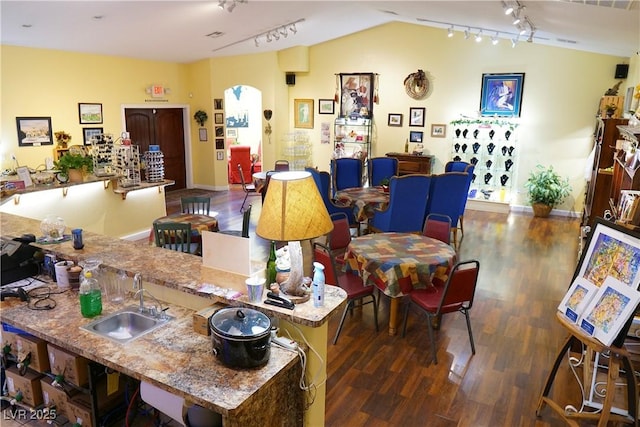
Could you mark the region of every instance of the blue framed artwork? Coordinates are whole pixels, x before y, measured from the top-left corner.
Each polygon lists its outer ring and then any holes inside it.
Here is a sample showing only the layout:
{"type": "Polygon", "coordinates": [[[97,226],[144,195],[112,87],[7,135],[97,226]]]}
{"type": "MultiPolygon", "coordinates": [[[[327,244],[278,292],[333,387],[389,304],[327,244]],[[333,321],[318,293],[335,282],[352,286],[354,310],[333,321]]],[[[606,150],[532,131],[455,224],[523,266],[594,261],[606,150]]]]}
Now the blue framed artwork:
{"type": "Polygon", "coordinates": [[[483,74],[482,79],[482,84],[480,108],[481,116],[510,117],[520,117],[524,79],[525,73],[510,73],[506,74],[483,74]]]}

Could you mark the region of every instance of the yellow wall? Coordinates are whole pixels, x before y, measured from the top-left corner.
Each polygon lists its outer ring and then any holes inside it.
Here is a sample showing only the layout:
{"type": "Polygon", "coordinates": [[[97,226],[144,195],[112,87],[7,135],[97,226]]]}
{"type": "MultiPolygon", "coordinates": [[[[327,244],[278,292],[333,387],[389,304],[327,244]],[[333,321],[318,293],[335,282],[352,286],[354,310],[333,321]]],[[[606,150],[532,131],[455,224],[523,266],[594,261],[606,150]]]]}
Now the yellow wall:
{"type": "MultiPolygon", "coordinates": [[[[630,59],[520,42],[514,49],[506,39],[497,46],[465,40],[459,32],[451,39],[446,38],[446,31],[413,24],[391,23],[335,40],[309,47],[309,72],[297,72],[295,86],[286,86],[284,70],[274,53],[207,59],[187,65],[47,50],[2,46],[2,97],[0,157],[2,169],[12,166],[10,154],[15,153],[21,164],[36,167],[50,154],[52,146],[17,148],[15,116],[51,116],[54,130],[64,130],[72,134],[74,143],[82,143],[82,126],[78,124],[77,102],[98,102],[103,104],[106,131],[119,135],[122,130],[122,104],[145,104],[149,98],[143,89],[152,84],[162,84],[171,89],[166,103],[188,106],[190,118],[197,109],[204,109],[209,116],[206,126],[209,136],[207,143],[198,141],[198,127],[192,119],[189,126],[193,187],[227,189],[227,159],[215,160],[213,98],[223,98],[224,89],[240,84],[253,86],[262,91],[264,109],[273,110],[271,143],[263,134],[263,162],[267,167],[282,156],[281,138],[293,129],[293,99],[313,98],[315,102],[315,128],[309,131],[313,145],[313,164],[327,171],[333,145],[319,144],[321,123],[332,123],[335,116],[317,114],[317,99],[332,99],[335,93],[335,73],[372,72],[379,74],[379,104],[374,106],[376,140],[371,155],[402,150],[410,128],[406,125],[409,107],[426,107],[425,146],[426,150],[437,157],[435,171],[440,172],[449,158],[451,142],[449,138],[430,139],[430,124],[448,123],[463,114],[473,116],[478,111],[482,73],[525,72],[524,90],[519,132],[519,156],[516,205],[527,205],[522,185],[530,170],[538,163],[552,164],[570,178],[574,194],[558,209],[580,211],[583,203],[585,161],[591,148],[595,114],[600,98],[616,81],[613,77],[616,63],[629,63],[630,59]],[[426,100],[416,101],[405,95],[403,79],[421,68],[433,76],[433,92],[426,100]],[[387,113],[402,113],[405,125],[401,128],[387,126],[387,113]]],[[[625,95],[627,87],[640,83],[640,70],[635,57],[631,59],[629,78],[621,86],[621,95],[625,95]]]]}

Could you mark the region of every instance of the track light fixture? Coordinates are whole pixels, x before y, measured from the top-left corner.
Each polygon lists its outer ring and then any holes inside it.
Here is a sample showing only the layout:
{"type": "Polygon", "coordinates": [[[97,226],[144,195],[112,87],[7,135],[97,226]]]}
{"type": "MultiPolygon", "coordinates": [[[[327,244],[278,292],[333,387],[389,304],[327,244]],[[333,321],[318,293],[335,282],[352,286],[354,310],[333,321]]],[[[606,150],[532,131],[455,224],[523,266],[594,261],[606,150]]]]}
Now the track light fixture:
{"type": "Polygon", "coordinates": [[[475,39],[475,40],[478,44],[479,43],[482,41],[482,30],[481,30],[476,34],[475,39]]]}
{"type": "Polygon", "coordinates": [[[470,28],[468,28],[464,30],[464,36],[465,40],[469,38],[470,36],[470,28]]]}
{"type": "Polygon", "coordinates": [[[297,32],[296,23],[292,23],[289,27],[289,30],[292,34],[296,34],[297,32]]]}
{"type": "Polygon", "coordinates": [[[236,8],[237,4],[243,3],[247,3],[248,0],[218,0],[218,7],[223,10],[225,10],[225,6],[227,11],[231,13],[235,8],[236,8]]]}
{"type": "Polygon", "coordinates": [[[514,10],[513,6],[509,5],[504,1],[502,1],[503,8],[505,16],[506,15],[510,15],[514,10]]]}
{"type": "Polygon", "coordinates": [[[447,38],[448,37],[450,38],[454,36],[454,29],[453,24],[448,30],[447,38]]]}
{"type": "Polygon", "coordinates": [[[495,35],[491,37],[491,42],[494,46],[498,44],[499,43],[499,39],[498,37],[499,35],[497,31],[495,35]]]}
{"type": "MultiPolygon", "coordinates": [[[[213,52],[222,50],[235,45],[253,40],[255,47],[260,47],[261,39],[263,39],[268,43],[281,38],[287,38],[289,34],[297,34],[297,29],[296,25],[306,21],[302,18],[295,21],[285,23],[285,24],[277,26],[268,30],[240,40],[235,41],[226,45],[217,48],[212,50],[213,52]]],[[[246,3],[248,0],[234,0],[238,3],[246,3]]]]}

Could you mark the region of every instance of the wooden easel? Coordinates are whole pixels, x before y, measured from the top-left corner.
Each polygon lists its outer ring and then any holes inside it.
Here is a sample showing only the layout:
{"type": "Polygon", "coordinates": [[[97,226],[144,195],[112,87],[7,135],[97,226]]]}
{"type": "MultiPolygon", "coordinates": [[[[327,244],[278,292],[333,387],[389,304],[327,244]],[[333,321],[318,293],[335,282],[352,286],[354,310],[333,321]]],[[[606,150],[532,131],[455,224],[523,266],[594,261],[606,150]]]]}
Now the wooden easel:
{"type": "Polygon", "coordinates": [[[558,321],[570,332],[555,361],[552,369],[548,377],[537,407],[536,413],[538,417],[546,404],[562,417],[570,426],[579,427],[579,420],[598,420],[598,427],[604,427],[610,421],[638,426],[637,408],[638,396],[637,384],[629,352],[622,347],[606,346],[595,339],[586,335],[574,324],[568,322],[562,314],[557,312],[558,321]],[[597,353],[609,355],[606,370],[606,385],[604,391],[604,397],[601,410],[597,412],[568,412],[548,396],[561,362],[566,356],[567,351],[576,343],[582,343],[586,348],[583,365],[583,381],[587,395],[590,391],[588,385],[594,387],[594,370],[599,368],[592,363],[597,353]],[[616,383],[620,378],[621,372],[626,381],[627,391],[626,395],[627,415],[612,412],[616,388],[616,383]]]}

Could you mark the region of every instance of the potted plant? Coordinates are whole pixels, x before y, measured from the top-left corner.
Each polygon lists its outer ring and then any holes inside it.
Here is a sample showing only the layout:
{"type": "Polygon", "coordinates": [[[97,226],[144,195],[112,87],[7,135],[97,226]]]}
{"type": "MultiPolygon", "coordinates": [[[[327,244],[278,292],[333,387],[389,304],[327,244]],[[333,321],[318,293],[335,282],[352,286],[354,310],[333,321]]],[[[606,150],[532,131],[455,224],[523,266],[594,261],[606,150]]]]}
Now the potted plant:
{"type": "Polygon", "coordinates": [[[553,208],[563,202],[566,197],[570,194],[571,190],[568,178],[562,178],[558,173],[554,171],[552,166],[546,167],[537,164],[536,170],[532,171],[524,185],[528,193],[529,201],[532,205],[535,217],[547,217],[553,208]]]}
{"type": "Polygon", "coordinates": [[[201,128],[202,127],[208,118],[208,116],[206,112],[202,110],[195,111],[194,118],[201,128]]]}
{"type": "Polygon", "coordinates": [[[82,182],[83,172],[91,173],[93,170],[93,158],[83,153],[76,153],[71,151],[63,155],[54,163],[56,169],[60,170],[60,173],[64,176],[71,182],[82,182]]]}
{"type": "Polygon", "coordinates": [[[389,178],[386,177],[380,180],[380,185],[385,193],[389,191],[389,185],[390,181],[389,178]]]}
{"type": "Polygon", "coordinates": [[[607,104],[606,106],[605,104],[605,109],[607,118],[611,118],[614,114],[617,109],[617,105],[615,104],[607,104]]]}

